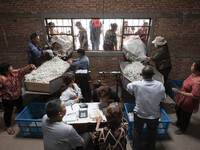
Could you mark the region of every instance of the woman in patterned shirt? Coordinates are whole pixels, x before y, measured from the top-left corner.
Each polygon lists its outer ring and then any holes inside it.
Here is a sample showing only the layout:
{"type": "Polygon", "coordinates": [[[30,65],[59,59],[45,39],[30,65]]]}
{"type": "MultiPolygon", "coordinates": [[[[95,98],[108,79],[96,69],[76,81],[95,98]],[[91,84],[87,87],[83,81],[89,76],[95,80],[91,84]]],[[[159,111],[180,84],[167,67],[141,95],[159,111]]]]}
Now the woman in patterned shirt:
{"type": "Polygon", "coordinates": [[[16,106],[19,112],[21,112],[23,109],[23,105],[22,98],[21,94],[22,94],[21,88],[19,80],[19,76],[22,75],[23,75],[28,72],[28,70],[36,69],[35,65],[31,64],[23,68],[19,69],[13,70],[12,66],[7,62],[4,62],[0,64],[0,97],[2,100],[4,108],[4,118],[5,124],[7,128],[7,133],[12,135],[13,134],[15,133],[14,129],[11,126],[11,121],[14,104],[16,106]]]}
{"type": "Polygon", "coordinates": [[[104,43],[103,47],[105,51],[112,51],[117,50],[117,37],[115,31],[116,33],[118,25],[116,23],[112,23],[114,24],[111,24],[111,29],[106,31],[104,42],[104,43]]]}
{"type": "Polygon", "coordinates": [[[127,145],[126,137],[128,130],[128,123],[126,119],[124,118],[123,117],[123,113],[120,107],[118,106],[108,106],[106,110],[106,114],[105,114],[107,121],[108,125],[107,126],[103,128],[99,128],[100,123],[101,121],[101,117],[98,117],[97,119],[96,132],[93,133],[93,141],[95,145],[98,145],[99,150],[126,150],[126,143],[127,145]]]}

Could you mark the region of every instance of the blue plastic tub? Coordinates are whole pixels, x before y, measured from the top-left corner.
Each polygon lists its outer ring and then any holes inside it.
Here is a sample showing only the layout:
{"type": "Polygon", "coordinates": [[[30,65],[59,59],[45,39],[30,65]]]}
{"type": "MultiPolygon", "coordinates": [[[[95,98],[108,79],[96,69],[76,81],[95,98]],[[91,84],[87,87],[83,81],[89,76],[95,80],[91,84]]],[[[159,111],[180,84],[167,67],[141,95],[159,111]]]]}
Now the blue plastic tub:
{"type": "Polygon", "coordinates": [[[37,137],[41,138],[43,134],[42,133],[42,124],[41,126],[42,121],[42,117],[46,114],[45,109],[45,103],[30,103],[29,105],[24,108],[24,109],[15,119],[17,122],[20,129],[21,135],[24,137],[37,137]]]}
{"type": "MultiPolygon", "coordinates": [[[[166,137],[168,128],[171,121],[171,120],[167,114],[164,110],[164,109],[161,108],[161,118],[160,116],[157,132],[157,139],[165,139],[166,137]]],[[[133,112],[133,110],[135,106],[135,104],[125,103],[124,103],[126,114],[127,119],[129,123],[128,131],[128,135],[127,136],[129,140],[132,139],[132,130],[134,123],[134,121],[131,121],[129,117],[128,113],[133,112]]],[[[146,139],[147,137],[147,131],[146,124],[144,124],[143,130],[141,135],[141,139],[146,139]]]]}
{"type": "Polygon", "coordinates": [[[184,80],[170,80],[169,85],[168,93],[171,98],[171,99],[175,101],[175,98],[177,94],[172,91],[172,88],[175,88],[180,89],[182,87],[183,83],[184,80]]]}

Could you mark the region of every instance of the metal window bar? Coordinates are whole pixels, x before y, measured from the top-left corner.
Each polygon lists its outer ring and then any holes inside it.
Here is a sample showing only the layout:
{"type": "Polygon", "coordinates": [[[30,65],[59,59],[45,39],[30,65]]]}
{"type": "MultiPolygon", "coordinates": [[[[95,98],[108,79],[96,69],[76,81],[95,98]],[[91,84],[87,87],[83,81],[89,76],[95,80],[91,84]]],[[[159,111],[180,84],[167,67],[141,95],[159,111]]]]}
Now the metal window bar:
{"type": "MultiPolygon", "coordinates": [[[[149,25],[147,26],[140,26],[142,25],[134,26],[136,25],[133,26],[124,26],[124,21],[125,21],[123,18],[123,24],[122,28],[123,26],[122,35],[121,47],[121,51],[123,47],[123,42],[124,42],[123,38],[124,36],[137,35],[143,35],[147,36],[147,42],[149,38],[150,28],[151,30],[150,22],[151,24],[151,19],[149,19],[149,25]],[[124,28],[127,27],[125,28],[138,27],[148,27],[148,33],[146,34],[124,34],[124,28]]],[[[139,20],[141,19],[138,19],[138,23],[139,25],[139,20]]]]}
{"type": "MultiPolygon", "coordinates": [[[[71,29],[71,34],[51,34],[54,35],[63,35],[72,36],[73,38],[73,47],[75,51],[75,43],[74,36],[73,21],[74,19],[68,19],[67,20],[69,24],[69,20],[71,20],[71,26],[54,26],[57,27],[70,27],[71,29]]],[[[124,23],[125,19],[123,19],[122,28],[123,26],[122,32],[121,39],[122,37],[121,42],[121,51],[122,49],[124,40],[123,39],[124,36],[133,35],[142,35],[140,34],[124,34],[124,23]]],[[[148,26],[143,26],[139,25],[139,23],[141,19],[135,19],[138,20],[138,25],[134,26],[125,26],[128,27],[148,27],[148,33],[146,34],[142,34],[145,35],[147,36],[147,42],[149,38],[149,35],[151,27],[150,25],[148,26]]],[[[47,20],[51,20],[52,22],[52,18],[47,18],[45,19],[46,23],[46,26],[45,26],[47,31],[48,39],[49,41],[50,39],[50,37],[48,29],[50,26],[47,25],[48,24],[47,20]]],[[[58,20],[57,18],[55,19],[57,24],[58,24],[58,20]]],[[[60,18],[58,19],[62,19],[62,22],[63,22],[63,19],[67,19],[66,18],[60,18]]],[[[103,18],[102,25],[104,25],[104,20],[103,18]]],[[[111,21],[110,21],[111,19],[107,19],[109,20],[109,25],[111,21]]],[[[151,21],[151,20],[150,18],[149,21],[149,25],[151,21]]],[[[103,33],[106,32],[103,29],[103,33]]],[[[103,34],[103,38],[104,38],[104,34],[103,34]]],[[[115,21],[116,23],[116,18],[115,21]]]]}
{"type": "MultiPolygon", "coordinates": [[[[65,33],[51,34],[52,35],[61,35],[72,36],[73,38],[73,48],[74,46],[74,41],[73,28],[72,23],[71,21],[71,26],[66,26],[64,25],[63,26],[57,25],[59,26],[55,25],[54,27],[56,28],[56,27],[71,28],[71,34],[65,33]]],[[[48,18],[45,19],[46,23],[46,26],[45,27],[47,32],[48,38],[49,43],[50,41],[50,35],[48,29],[48,28],[52,27],[48,25],[48,21],[46,20],[51,20],[49,21],[53,22],[52,19],[48,18]]],[[[56,24],[58,24],[58,21],[59,19],[54,19],[56,20],[56,24]]],[[[62,20],[62,23],[65,24],[63,22],[64,18],[59,20],[62,20]]],[[[72,22],[72,19],[67,19],[68,21],[71,20],[72,22]]],[[[63,28],[62,31],[63,33],[63,28]]]]}
{"type": "Polygon", "coordinates": [[[124,20],[123,18],[123,23],[122,27],[123,27],[122,31],[121,42],[121,50],[122,52],[123,44],[124,39],[123,41],[124,33],[124,20]]]}
{"type": "Polygon", "coordinates": [[[73,50],[75,50],[75,45],[74,34],[73,21],[71,18],[71,24],[72,28],[71,32],[73,40],[73,50]]]}

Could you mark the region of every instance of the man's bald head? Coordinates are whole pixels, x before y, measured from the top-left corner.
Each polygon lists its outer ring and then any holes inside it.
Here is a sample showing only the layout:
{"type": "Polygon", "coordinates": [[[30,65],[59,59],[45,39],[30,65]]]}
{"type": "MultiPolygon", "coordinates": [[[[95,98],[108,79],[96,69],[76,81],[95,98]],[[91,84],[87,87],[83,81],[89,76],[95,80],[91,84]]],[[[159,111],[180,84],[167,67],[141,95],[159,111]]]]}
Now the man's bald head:
{"type": "Polygon", "coordinates": [[[144,79],[151,79],[155,73],[154,74],[154,69],[150,66],[149,65],[145,66],[142,70],[142,75],[144,79]]]}

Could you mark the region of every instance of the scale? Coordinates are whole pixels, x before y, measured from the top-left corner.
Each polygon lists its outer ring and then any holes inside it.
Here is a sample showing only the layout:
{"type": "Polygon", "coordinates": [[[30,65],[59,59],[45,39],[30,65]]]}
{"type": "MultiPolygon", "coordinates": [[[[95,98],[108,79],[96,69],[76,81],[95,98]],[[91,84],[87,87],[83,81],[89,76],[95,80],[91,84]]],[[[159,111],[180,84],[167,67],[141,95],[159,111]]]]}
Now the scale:
{"type": "Polygon", "coordinates": [[[80,106],[79,111],[79,118],[87,118],[88,116],[88,105],[84,103],[79,105],[80,106]]]}

